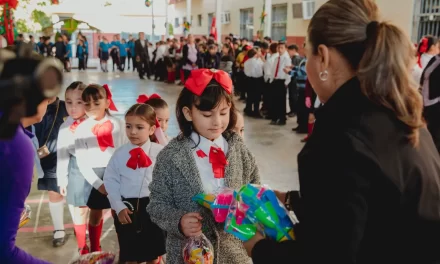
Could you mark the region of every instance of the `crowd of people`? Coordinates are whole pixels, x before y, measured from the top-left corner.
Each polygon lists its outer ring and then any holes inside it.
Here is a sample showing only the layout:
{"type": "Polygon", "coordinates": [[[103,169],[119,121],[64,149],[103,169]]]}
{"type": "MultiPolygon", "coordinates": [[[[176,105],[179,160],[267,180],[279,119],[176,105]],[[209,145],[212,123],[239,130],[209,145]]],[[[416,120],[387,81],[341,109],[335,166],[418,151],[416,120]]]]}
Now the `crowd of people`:
{"type": "MultiPolygon", "coordinates": [[[[160,95],[139,95],[122,120],[112,115],[117,109],[109,86],[76,81],[67,87],[64,101],[53,96],[39,103],[37,113],[22,120],[18,135],[31,137],[35,144],[33,155],[27,155],[37,167],[38,189],[49,191],[49,207],[54,227],[53,246],[64,246],[63,200],[67,201],[73,219],[78,251],[82,254],[104,250],[100,244],[104,208],[112,210],[120,250],[119,261],[125,263],[161,263],[165,254],[167,263],[183,263],[182,248],[187,238],[204,234],[215,247],[215,264],[270,263],[438,263],[440,259],[440,123],[438,119],[440,104],[438,85],[440,60],[438,40],[431,36],[425,36],[417,46],[416,57],[414,46],[402,31],[391,23],[381,21],[376,4],[371,0],[330,0],[319,8],[310,23],[304,57],[300,55],[298,45],[272,41],[267,37],[261,42],[248,43],[246,39],[225,38],[225,44],[216,44],[212,37],[197,41],[193,36],[157,43],[154,51],[141,32],[137,40],[130,38],[126,44],[117,34],[111,44],[104,37],[99,45],[102,70],[108,72],[106,60],[112,55],[115,70],[125,70],[126,58],[131,57],[140,77],[175,83],[177,78],[184,86],[177,99],[175,113],[181,133],[171,140],[167,135],[170,108],[160,95]],[[191,200],[196,194],[214,192],[223,186],[238,190],[243,184],[261,184],[257,162],[243,139],[243,118],[237,108],[234,94],[246,102],[245,115],[251,118],[268,118],[271,125],[285,125],[287,117],[297,116],[296,132],[309,134],[303,141],[307,142],[297,157],[301,191],[276,192],[279,200],[300,219],[294,229],[296,240],[277,242],[258,234],[244,242],[225,232],[223,227],[215,222],[211,212],[191,200]],[[88,228],[90,245],[85,242],[88,228]]],[[[9,224],[14,225],[23,206],[7,202],[17,195],[22,202],[31,178],[8,166],[16,145],[25,150],[23,142],[0,142],[0,148],[9,150],[8,155],[0,154],[0,166],[5,180],[11,175],[25,179],[18,194],[14,193],[15,184],[1,192],[11,198],[0,200],[14,213],[9,224]]],[[[8,263],[47,263],[17,251],[14,245],[16,230],[8,227],[1,258],[8,263]]]]}

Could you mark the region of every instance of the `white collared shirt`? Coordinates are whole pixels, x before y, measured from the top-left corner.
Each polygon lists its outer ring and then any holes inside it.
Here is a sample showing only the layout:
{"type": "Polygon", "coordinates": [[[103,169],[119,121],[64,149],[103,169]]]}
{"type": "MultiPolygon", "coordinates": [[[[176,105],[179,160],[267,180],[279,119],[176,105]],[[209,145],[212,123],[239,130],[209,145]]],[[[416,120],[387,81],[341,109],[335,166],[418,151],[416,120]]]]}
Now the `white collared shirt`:
{"type": "Polygon", "coordinates": [[[70,126],[74,123],[75,120],[69,116],[68,116],[64,123],[60,127],[58,135],[57,144],[57,169],[56,167],[57,182],[58,186],[66,187],[68,183],[69,165],[71,155],[75,155],[75,134],[70,130],[70,126]]]}
{"type": "Polygon", "coordinates": [[[109,161],[117,148],[128,142],[128,139],[125,132],[125,122],[122,120],[112,116],[106,115],[103,119],[99,121],[89,118],[78,126],[75,132],[75,150],[78,166],[85,179],[97,190],[104,182],[97,176],[93,170],[93,168],[103,168],[107,167],[109,161]],[[97,124],[102,124],[108,120],[110,120],[113,126],[112,134],[114,147],[107,147],[104,152],[100,149],[96,135],[93,134],[92,129],[97,124]]]}
{"type": "Polygon", "coordinates": [[[258,78],[263,77],[263,70],[264,62],[259,58],[254,57],[252,58],[247,60],[244,64],[244,72],[247,77],[258,78]]]}
{"type": "Polygon", "coordinates": [[[144,47],[145,47],[146,42],[144,41],[146,40],[140,40],[140,42],[143,48],[144,47]]]}
{"type": "Polygon", "coordinates": [[[199,171],[203,188],[205,193],[214,193],[218,189],[225,186],[224,179],[216,179],[213,172],[212,165],[209,161],[209,155],[211,147],[212,146],[222,149],[226,156],[227,155],[228,149],[228,144],[226,140],[221,136],[213,141],[207,139],[194,132],[191,134],[191,138],[197,146],[193,150],[193,156],[196,162],[196,165],[199,171]],[[201,158],[196,152],[200,150],[203,151],[206,156],[201,158]]]}
{"type": "Polygon", "coordinates": [[[131,168],[127,167],[127,162],[131,156],[129,152],[133,149],[139,148],[139,146],[128,143],[117,149],[111,159],[106,169],[104,176],[104,181],[105,187],[108,193],[108,197],[112,208],[118,213],[126,207],[122,201],[122,197],[127,198],[141,198],[150,196],[149,185],[152,180],[152,176],[153,170],[158,154],[163,148],[161,145],[148,141],[141,147],[153,164],[146,168],[138,168],[134,170],[131,168]]]}
{"type": "Polygon", "coordinates": [[[156,64],[159,60],[164,59],[165,53],[166,55],[167,46],[165,45],[160,45],[157,49],[157,51],[155,60],[156,64]]]}
{"type": "Polygon", "coordinates": [[[272,81],[273,79],[273,71],[272,67],[274,60],[279,56],[276,54],[271,54],[267,53],[266,56],[266,60],[263,67],[264,77],[265,81],[272,81]]]}
{"type": "Polygon", "coordinates": [[[288,52],[286,52],[282,55],[275,58],[272,65],[274,79],[281,80],[285,80],[285,83],[287,86],[290,82],[290,78],[291,79],[290,75],[284,72],[284,68],[285,68],[292,65],[290,56],[289,56],[288,52]]]}

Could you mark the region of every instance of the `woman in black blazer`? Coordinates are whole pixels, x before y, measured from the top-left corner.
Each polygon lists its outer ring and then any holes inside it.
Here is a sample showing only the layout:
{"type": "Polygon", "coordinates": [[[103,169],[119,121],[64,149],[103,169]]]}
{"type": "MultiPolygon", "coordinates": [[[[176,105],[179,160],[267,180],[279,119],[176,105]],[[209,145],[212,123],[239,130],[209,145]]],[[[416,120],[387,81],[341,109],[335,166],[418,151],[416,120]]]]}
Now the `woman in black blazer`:
{"type": "Polygon", "coordinates": [[[372,0],[330,0],[317,11],[311,21],[308,29],[307,72],[310,83],[324,105],[316,113],[316,121],[313,133],[298,157],[300,192],[279,193],[279,197],[297,214],[300,223],[295,226],[296,240],[279,243],[257,236],[244,244],[255,263],[290,263],[294,264],[313,263],[361,264],[380,263],[419,264],[440,263],[440,158],[433,141],[422,120],[422,100],[410,75],[414,49],[409,39],[399,28],[387,22],[379,22],[377,6],[372,0]]]}

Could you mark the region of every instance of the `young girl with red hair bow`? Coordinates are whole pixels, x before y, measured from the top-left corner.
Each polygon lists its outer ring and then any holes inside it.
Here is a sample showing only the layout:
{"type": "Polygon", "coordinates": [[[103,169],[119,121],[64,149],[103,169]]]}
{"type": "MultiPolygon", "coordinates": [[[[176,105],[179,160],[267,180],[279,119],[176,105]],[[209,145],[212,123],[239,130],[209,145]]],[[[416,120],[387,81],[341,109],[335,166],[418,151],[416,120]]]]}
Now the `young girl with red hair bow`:
{"type": "Polygon", "coordinates": [[[110,115],[109,109],[117,112],[117,110],[112,100],[112,95],[108,86],[104,85],[91,84],[82,92],[82,99],[85,105],[85,109],[88,119],[78,126],[75,133],[75,149],[78,166],[82,175],[93,187],[87,202],[87,205],[90,209],[89,226],[90,252],[100,251],[100,238],[103,224],[102,215],[102,209],[110,209],[110,204],[107,198],[107,192],[103,182],[104,173],[108,163],[117,148],[128,142],[125,133],[125,123],[121,120],[110,115]]]}
{"type": "Polygon", "coordinates": [[[150,203],[147,209],[153,222],[167,232],[167,262],[175,264],[183,264],[182,247],[186,238],[199,236],[203,233],[215,247],[215,263],[222,264],[240,264],[251,263],[240,241],[223,230],[222,225],[216,223],[210,210],[201,207],[195,202],[191,202],[191,198],[200,193],[213,193],[220,188],[225,187],[236,189],[248,183],[259,183],[260,179],[254,156],[250,152],[244,144],[242,138],[232,131],[236,123],[236,112],[232,92],[232,81],[226,71],[201,69],[192,71],[177,101],[176,112],[181,134],[176,138],[172,139],[166,147],[159,153],[153,174],[153,179],[150,185],[150,203]]]}
{"type": "Polygon", "coordinates": [[[438,39],[432,36],[429,36],[429,35],[422,38],[417,48],[418,58],[418,64],[421,69],[425,68],[429,62],[434,56],[439,54],[439,46],[438,39]]]}
{"type": "Polygon", "coordinates": [[[152,174],[157,155],[164,147],[149,140],[156,129],[156,115],[154,110],[150,105],[142,104],[134,104],[127,112],[125,116],[126,128],[126,134],[130,142],[125,144],[116,150],[107,167],[104,176],[104,180],[111,206],[114,211],[114,222],[118,238],[120,250],[119,260],[123,263],[141,263],[156,264],[160,262],[160,256],[165,255],[165,237],[163,232],[157,225],[152,222],[145,208],[149,203],[149,185],[152,180],[152,174]]]}
{"type": "Polygon", "coordinates": [[[150,96],[143,94],[137,98],[137,103],[142,104],[147,104],[153,107],[156,114],[157,121],[159,126],[156,126],[155,137],[155,141],[163,146],[167,145],[169,140],[167,134],[166,134],[170,117],[170,113],[168,105],[165,100],[164,100],[157,94],[153,94],[150,96]]]}

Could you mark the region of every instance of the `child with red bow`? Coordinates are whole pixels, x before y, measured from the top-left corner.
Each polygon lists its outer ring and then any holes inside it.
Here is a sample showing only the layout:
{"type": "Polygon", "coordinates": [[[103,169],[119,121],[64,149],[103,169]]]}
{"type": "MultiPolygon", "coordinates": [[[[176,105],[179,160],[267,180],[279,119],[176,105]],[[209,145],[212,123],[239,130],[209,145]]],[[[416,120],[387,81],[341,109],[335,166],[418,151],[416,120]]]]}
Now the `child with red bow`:
{"type": "Polygon", "coordinates": [[[165,239],[163,231],[151,221],[146,209],[149,202],[149,191],[148,187],[152,179],[153,170],[157,155],[164,147],[149,140],[156,128],[156,115],[154,110],[150,105],[142,104],[135,104],[128,111],[125,116],[127,136],[130,142],[118,148],[110,160],[105,172],[104,180],[111,206],[115,212],[114,221],[120,248],[120,255],[119,260],[124,263],[142,263],[155,264],[160,262],[160,256],[165,255],[165,239]]]}
{"type": "Polygon", "coordinates": [[[154,141],[164,146],[168,144],[169,139],[166,133],[170,117],[170,113],[168,105],[165,100],[164,100],[157,94],[153,94],[150,96],[143,94],[137,98],[137,103],[142,104],[147,104],[153,107],[156,114],[158,125],[156,126],[155,137],[154,141]]]}
{"type": "Polygon", "coordinates": [[[81,173],[89,184],[93,186],[86,205],[90,208],[89,224],[90,252],[100,251],[100,238],[102,231],[103,220],[102,219],[102,210],[110,208],[110,204],[107,198],[107,192],[103,182],[103,178],[105,170],[109,161],[116,149],[124,144],[128,141],[125,132],[125,122],[110,115],[109,109],[117,112],[117,110],[112,100],[112,95],[107,85],[102,86],[95,84],[91,84],[82,92],[82,99],[85,105],[85,109],[88,119],[78,126],[75,133],[75,150],[77,162],[81,173]]]}
{"type": "Polygon", "coordinates": [[[431,59],[435,56],[439,54],[439,43],[437,38],[433,36],[424,36],[421,40],[417,48],[418,60],[417,62],[419,67],[422,69],[426,69],[425,68],[431,59]]]}
{"type": "Polygon", "coordinates": [[[66,90],[65,96],[66,108],[69,115],[65,121],[61,126],[58,134],[57,147],[57,166],[56,170],[57,176],[57,181],[61,195],[65,196],[72,216],[78,248],[81,255],[89,253],[89,249],[86,243],[86,223],[88,210],[87,205],[87,201],[92,187],[85,179],[79,169],[75,153],[75,133],[77,128],[82,122],[86,120],[86,114],[84,104],[82,100],[82,93],[87,86],[81,82],[73,82],[66,90]]]}
{"type": "Polygon", "coordinates": [[[177,118],[181,132],[179,136],[171,140],[167,146],[159,153],[153,174],[153,180],[150,185],[150,203],[147,209],[153,222],[167,232],[167,262],[175,264],[183,264],[182,247],[186,238],[198,236],[203,232],[215,247],[215,263],[222,264],[238,264],[251,263],[239,240],[223,231],[223,227],[215,222],[212,213],[208,210],[191,201],[192,197],[200,193],[212,193],[223,187],[237,189],[248,183],[259,183],[260,179],[254,156],[250,152],[239,135],[233,132],[236,122],[236,112],[232,92],[232,81],[226,71],[201,69],[192,71],[178,99],[176,108],[177,118]]]}

